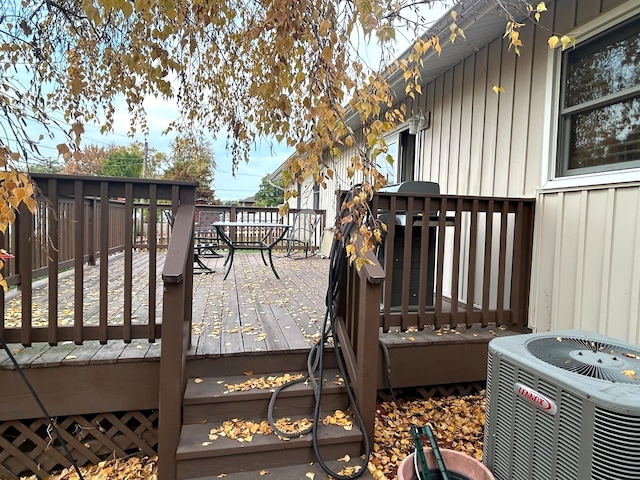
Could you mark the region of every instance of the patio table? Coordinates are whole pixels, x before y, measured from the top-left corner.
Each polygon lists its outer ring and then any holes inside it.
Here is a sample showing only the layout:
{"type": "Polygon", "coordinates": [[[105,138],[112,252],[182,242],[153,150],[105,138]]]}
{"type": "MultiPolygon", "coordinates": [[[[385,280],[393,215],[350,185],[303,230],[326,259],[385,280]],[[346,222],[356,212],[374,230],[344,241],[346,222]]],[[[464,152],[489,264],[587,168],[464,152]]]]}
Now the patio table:
{"type": "Polygon", "coordinates": [[[280,279],[273,263],[272,255],[272,251],[276,244],[283,239],[290,226],[280,223],[271,223],[250,221],[246,222],[241,221],[239,222],[216,222],[212,224],[216,229],[219,237],[229,248],[229,252],[225,261],[226,269],[224,279],[226,280],[232,266],[235,250],[259,250],[265,265],[268,265],[264,255],[265,250],[268,254],[269,264],[276,278],[280,279]],[[239,229],[241,235],[237,234],[239,229]]]}

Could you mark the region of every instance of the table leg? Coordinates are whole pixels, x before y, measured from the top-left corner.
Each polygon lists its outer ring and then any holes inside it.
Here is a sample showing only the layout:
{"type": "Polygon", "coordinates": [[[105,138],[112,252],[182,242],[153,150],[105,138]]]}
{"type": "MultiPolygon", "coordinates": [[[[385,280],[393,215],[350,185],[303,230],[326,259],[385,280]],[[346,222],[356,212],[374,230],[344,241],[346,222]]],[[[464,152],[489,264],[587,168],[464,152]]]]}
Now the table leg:
{"type": "Polygon", "coordinates": [[[269,248],[268,251],[268,256],[270,265],[273,272],[276,278],[279,279],[279,276],[277,272],[273,263],[272,256],[272,248],[269,248]]]}
{"type": "MultiPolygon", "coordinates": [[[[264,248],[261,248],[260,251],[263,262],[265,266],[268,265],[264,255],[264,248]]],[[[269,251],[269,256],[270,254],[270,249],[268,249],[269,251]]]]}
{"type": "Polygon", "coordinates": [[[229,246],[229,252],[226,259],[225,258],[226,271],[225,275],[223,279],[224,281],[228,276],[232,267],[234,254],[235,249],[230,245],[229,246]]]}

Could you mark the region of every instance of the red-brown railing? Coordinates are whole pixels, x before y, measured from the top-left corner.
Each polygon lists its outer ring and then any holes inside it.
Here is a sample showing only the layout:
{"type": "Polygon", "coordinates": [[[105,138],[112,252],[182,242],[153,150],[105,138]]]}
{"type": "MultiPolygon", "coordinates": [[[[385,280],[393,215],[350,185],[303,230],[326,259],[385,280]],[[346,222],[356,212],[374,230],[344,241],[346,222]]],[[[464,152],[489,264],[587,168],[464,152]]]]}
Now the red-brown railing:
{"type": "MultiPolygon", "coordinates": [[[[39,190],[39,208],[33,216],[24,206],[11,228],[0,240],[0,245],[14,254],[16,258],[8,262],[3,271],[9,284],[20,288],[21,318],[18,324],[6,325],[4,308],[0,309],[0,332],[6,341],[30,345],[34,342],[47,342],[54,345],[62,341],[81,343],[88,340],[99,340],[102,344],[112,339],[146,338],[153,341],[160,336],[160,325],[156,318],[157,252],[159,247],[166,244],[166,230],[163,209],[195,203],[195,184],[190,182],[168,182],[144,180],[33,174],[32,178],[39,190]],[[132,257],[134,249],[144,248],[147,252],[149,264],[147,321],[132,325],[132,257]],[[107,311],[109,290],[108,281],[110,265],[109,254],[119,250],[124,254],[123,311],[120,322],[109,321],[107,311]],[[93,325],[86,325],[84,319],[84,263],[93,264],[100,257],[99,274],[99,304],[98,321],[93,325]],[[72,268],[74,277],[73,308],[73,325],[60,325],[58,321],[60,305],[58,288],[60,272],[62,268],[72,268]],[[47,325],[34,325],[32,307],[34,278],[42,277],[48,282],[47,325]]],[[[0,290],[0,303],[5,306],[5,294],[0,290]]]]}
{"type": "Polygon", "coordinates": [[[526,332],[532,248],[534,199],[497,198],[423,194],[377,193],[372,203],[372,212],[387,228],[382,246],[359,271],[352,267],[347,268],[344,302],[339,305],[338,333],[367,431],[372,434],[374,428],[377,381],[376,371],[379,355],[379,334],[390,330],[427,329],[436,330],[446,325],[456,328],[462,324],[468,327],[493,325],[526,332]]]}

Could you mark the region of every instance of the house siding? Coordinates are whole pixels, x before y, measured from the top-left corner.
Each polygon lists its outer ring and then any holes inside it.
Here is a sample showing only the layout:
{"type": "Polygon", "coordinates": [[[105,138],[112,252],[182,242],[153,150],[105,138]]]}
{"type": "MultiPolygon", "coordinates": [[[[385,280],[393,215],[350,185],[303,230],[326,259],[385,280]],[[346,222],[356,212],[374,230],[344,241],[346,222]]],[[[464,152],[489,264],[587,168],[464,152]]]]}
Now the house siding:
{"type": "Polygon", "coordinates": [[[640,344],[638,321],[640,317],[640,206],[640,184],[613,185],[568,191],[542,192],[537,195],[530,319],[530,326],[538,331],[574,328],[597,332],[640,344]]]}
{"type": "Polygon", "coordinates": [[[558,80],[550,74],[549,32],[568,33],[618,6],[633,3],[617,0],[563,0],[554,2],[542,16],[540,27],[525,26],[521,33],[523,44],[520,56],[509,50],[507,41],[500,37],[481,48],[422,88],[424,94],[415,99],[406,99],[407,118],[421,112],[430,115],[430,126],[418,133],[416,144],[416,179],[438,182],[444,194],[522,197],[537,197],[529,319],[530,327],[535,331],[577,328],[597,332],[640,344],[640,218],[640,188],[635,177],[606,185],[584,186],[550,190],[543,185],[556,163],[551,156],[556,137],[547,112],[553,108],[550,92],[558,80]],[[499,96],[492,91],[493,84],[505,88],[499,96]]]}

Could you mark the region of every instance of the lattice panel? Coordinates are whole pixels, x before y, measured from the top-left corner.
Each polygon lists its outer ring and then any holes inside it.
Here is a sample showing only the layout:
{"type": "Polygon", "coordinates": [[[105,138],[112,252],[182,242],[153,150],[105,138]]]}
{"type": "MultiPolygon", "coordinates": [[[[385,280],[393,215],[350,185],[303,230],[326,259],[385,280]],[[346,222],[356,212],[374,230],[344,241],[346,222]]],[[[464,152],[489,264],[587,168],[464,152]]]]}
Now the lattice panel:
{"type": "MultiPolygon", "coordinates": [[[[407,397],[411,398],[420,397],[426,399],[441,397],[456,396],[463,396],[480,393],[485,389],[485,382],[468,382],[466,383],[457,383],[453,384],[429,386],[410,388],[394,389],[394,394],[398,397],[407,397]]],[[[389,391],[383,390],[379,390],[378,395],[383,401],[391,401],[392,397],[389,391]]]]}
{"type": "MultiPolygon", "coordinates": [[[[122,457],[138,452],[149,456],[156,455],[158,412],[154,410],[110,413],[65,417],[57,419],[58,429],[68,448],[78,465],[95,464],[112,455],[122,457]]],[[[29,420],[9,421],[0,423],[0,479],[17,479],[21,476],[35,474],[39,478],[45,478],[53,471],[70,466],[70,461],[66,458],[64,450],[46,419],[33,419],[29,420]]]]}

